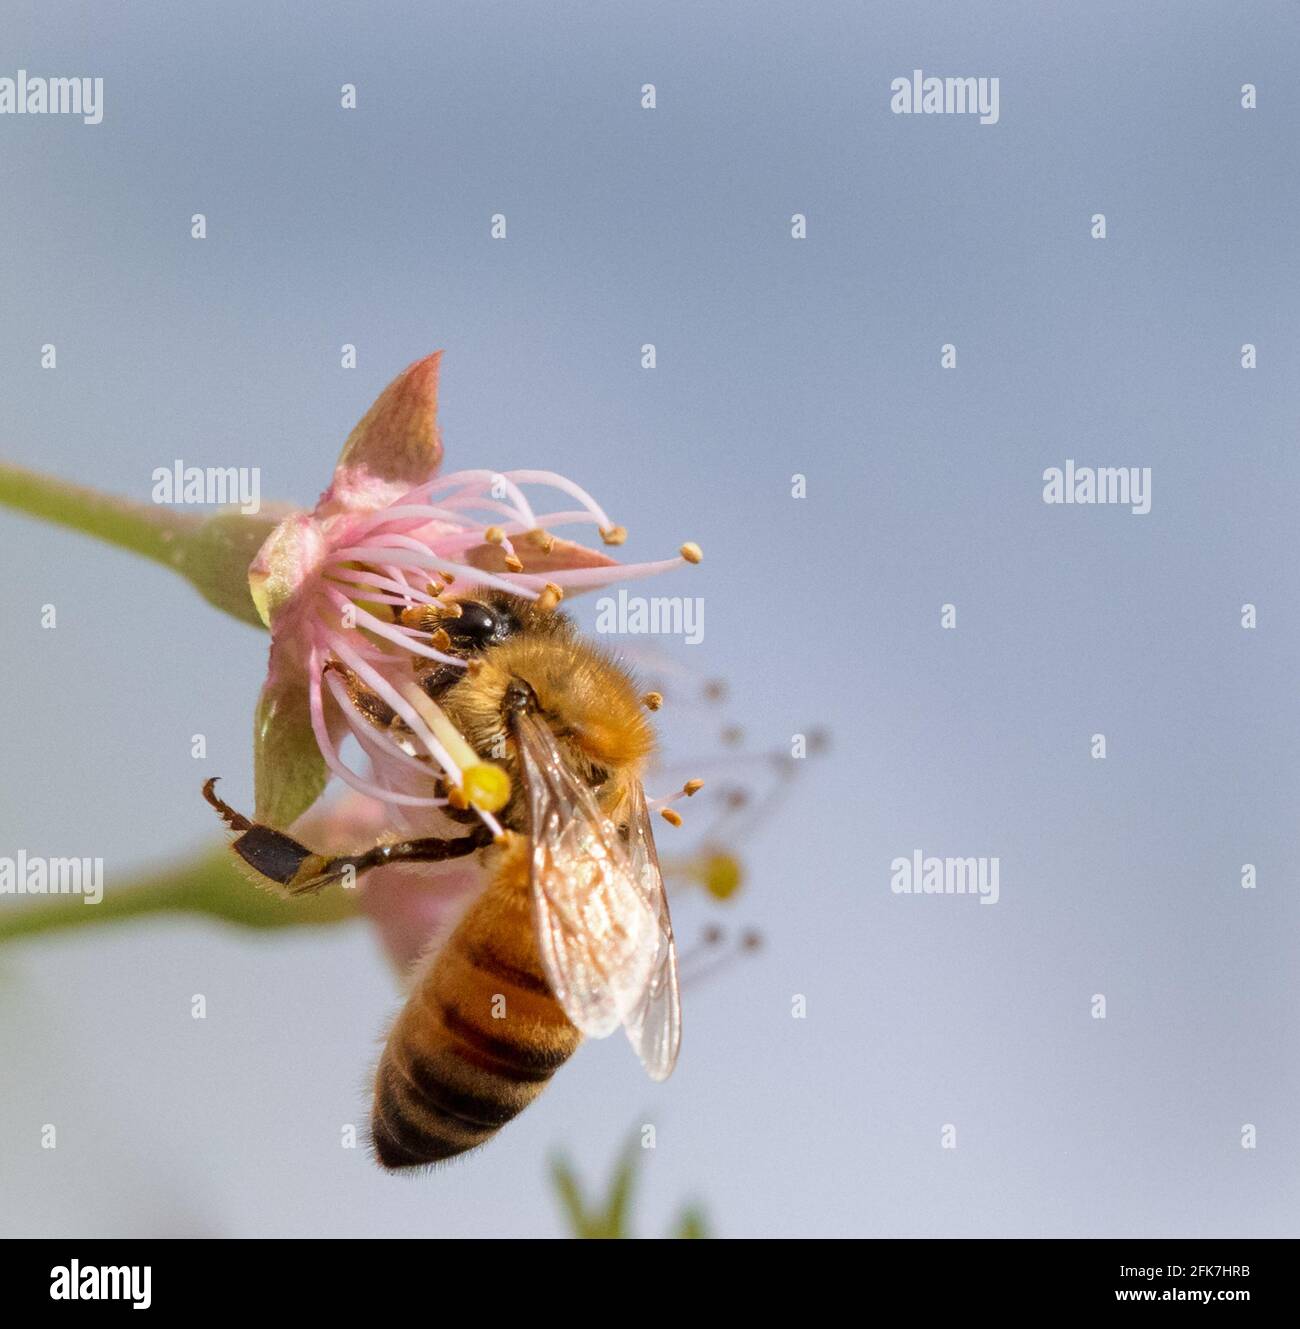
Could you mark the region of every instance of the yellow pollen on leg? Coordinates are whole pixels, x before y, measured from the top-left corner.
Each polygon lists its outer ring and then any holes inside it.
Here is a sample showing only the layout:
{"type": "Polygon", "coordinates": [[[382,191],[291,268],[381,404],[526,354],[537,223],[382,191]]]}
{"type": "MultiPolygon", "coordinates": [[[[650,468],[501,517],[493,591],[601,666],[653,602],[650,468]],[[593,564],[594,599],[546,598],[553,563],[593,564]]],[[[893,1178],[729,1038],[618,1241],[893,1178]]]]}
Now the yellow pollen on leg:
{"type": "Polygon", "coordinates": [[[469,804],[482,811],[493,812],[501,810],[509,801],[511,793],[511,782],[508,773],[498,765],[486,762],[481,762],[463,771],[463,793],[469,804]]]}
{"type": "Polygon", "coordinates": [[[450,805],[461,810],[470,806],[489,812],[497,811],[510,800],[511,785],[508,773],[493,763],[483,761],[439,706],[413,681],[402,688],[402,693],[429,727],[434,736],[459,769],[460,783],[449,788],[447,797],[450,805]]]}

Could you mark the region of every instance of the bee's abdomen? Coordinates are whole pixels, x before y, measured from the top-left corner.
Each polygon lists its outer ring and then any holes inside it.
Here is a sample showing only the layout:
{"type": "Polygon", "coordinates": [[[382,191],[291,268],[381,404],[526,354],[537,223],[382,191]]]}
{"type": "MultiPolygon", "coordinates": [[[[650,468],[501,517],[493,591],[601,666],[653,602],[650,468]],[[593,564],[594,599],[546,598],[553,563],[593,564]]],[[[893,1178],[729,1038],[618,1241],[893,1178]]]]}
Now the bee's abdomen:
{"type": "Polygon", "coordinates": [[[416,1167],[448,1159],[484,1143],[536,1098],[557,1068],[571,1055],[581,1038],[554,999],[540,971],[526,898],[500,878],[472,908],[415,988],[389,1036],[377,1074],[372,1133],[377,1159],[389,1169],[416,1167]]]}

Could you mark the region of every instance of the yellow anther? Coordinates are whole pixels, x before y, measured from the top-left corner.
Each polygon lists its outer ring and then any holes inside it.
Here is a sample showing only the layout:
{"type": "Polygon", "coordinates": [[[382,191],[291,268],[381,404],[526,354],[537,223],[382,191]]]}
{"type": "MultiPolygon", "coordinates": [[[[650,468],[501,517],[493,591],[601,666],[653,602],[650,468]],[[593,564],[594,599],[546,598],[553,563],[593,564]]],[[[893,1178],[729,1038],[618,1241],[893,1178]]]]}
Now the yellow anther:
{"type": "Polygon", "coordinates": [[[739,861],[730,854],[715,852],[704,857],[693,874],[700,880],[709,894],[719,900],[725,900],[735,894],[742,884],[743,873],[739,861]]]}

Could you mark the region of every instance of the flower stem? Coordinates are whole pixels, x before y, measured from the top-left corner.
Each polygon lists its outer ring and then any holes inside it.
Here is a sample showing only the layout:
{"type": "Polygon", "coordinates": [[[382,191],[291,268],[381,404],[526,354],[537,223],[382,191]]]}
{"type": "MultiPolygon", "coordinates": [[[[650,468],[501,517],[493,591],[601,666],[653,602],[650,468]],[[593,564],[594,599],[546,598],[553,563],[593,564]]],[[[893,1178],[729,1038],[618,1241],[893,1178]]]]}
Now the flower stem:
{"type": "Polygon", "coordinates": [[[141,504],[58,479],[5,462],[0,462],[0,502],[33,516],[67,526],[172,567],[176,541],[197,528],[203,519],[192,514],[180,514],[166,507],[141,504]]]}
{"type": "Polygon", "coordinates": [[[56,897],[23,906],[16,905],[0,910],[0,943],[75,928],[124,921],[147,915],[174,913],[205,915],[233,925],[256,929],[271,929],[340,923],[356,916],[355,892],[335,891],[288,901],[254,887],[240,874],[225,846],[215,846],[189,860],[126,882],[111,882],[98,905],[87,905],[81,896],[56,897]]]}
{"type": "Polygon", "coordinates": [[[263,627],[248,590],[246,569],[279,519],[280,513],[271,511],[250,515],[228,510],[210,515],[181,513],[163,505],[147,504],[111,495],[0,461],[0,504],[46,521],[54,522],[150,559],[184,576],[211,604],[254,626],[263,627]]]}

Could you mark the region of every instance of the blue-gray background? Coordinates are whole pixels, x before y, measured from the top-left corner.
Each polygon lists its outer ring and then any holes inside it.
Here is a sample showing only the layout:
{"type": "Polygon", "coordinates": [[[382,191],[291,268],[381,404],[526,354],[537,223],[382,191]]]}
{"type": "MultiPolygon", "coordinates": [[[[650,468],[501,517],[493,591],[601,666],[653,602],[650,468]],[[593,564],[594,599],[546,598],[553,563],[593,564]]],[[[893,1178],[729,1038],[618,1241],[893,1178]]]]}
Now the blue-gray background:
{"type": "MultiPolygon", "coordinates": [[[[339,1123],[365,1120],[365,1077],[396,993],[365,929],[254,937],[182,919],[63,937],[0,952],[0,1228],[8,1233],[555,1234],[563,1230],[543,1169],[561,1145],[595,1184],[632,1127],[657,1123],[637,1224],[657,1234],[691,1195],[725,1235],[1293,1234],[1297,1232],[1296,573],[1298,18],[1289,4],[915,4],[6,5],[0,74],[103,75],[105,121],[0,117],[0,450],[13,460],[143,498],[157,464],[261,465],[266,494],[311,502],[349,428],[386,381],[416,356],[445,347],[441,416],[451,465],[556,467],[584,483],[634,530],[628,553],[652,558],[694,537],[708,561],[653,589],[706,596],[706,641],[685,656],[731,683],[732,711],[758,749],[822,721],[835,741],[751,852],[752,880],[724,920],[762,926],[764,954],[688,995],[688,1049],[672,1082],[650,1086],[620,1040],[588,1048],[490,1149],[430,1180],[391,1179],[339,1144],[339,1123]],[[916,850],[1001,857],[1002,902],[891,896],[889,860],[916,850]],[[889,81],[914,70],[1001,78],[1001,123],[889,113],[889,81]],[[1065,461],[1153,468],[1153,512],[1043,505],[1040,472],[1065,461]],[[338,109],[342,83],[358,85],[359,110],[338,109]],[[43,1122],[59,1125],[59,1149],[38,1148],[43,1122]],[[57,371],[38,368],[42,343],[58,344],[57,371]],[[1238,367],[1243,342],[1259,345],[1259,369],[1238,367]],[[1240,628],[1242,603],[1259,605],[1259,630],[1240,628]]],[[[104,855],[111,880],[212,841],[198,777],[222,771],[234,802],[250,798],[249,725],[265,644],[157,568],[3,512],[2,852],[104,855]],[[192,733],[209,735],[209,761],[191,760],[192,733]]],[[[681,901],[684,932],[720,915],[681,901]]]]}

